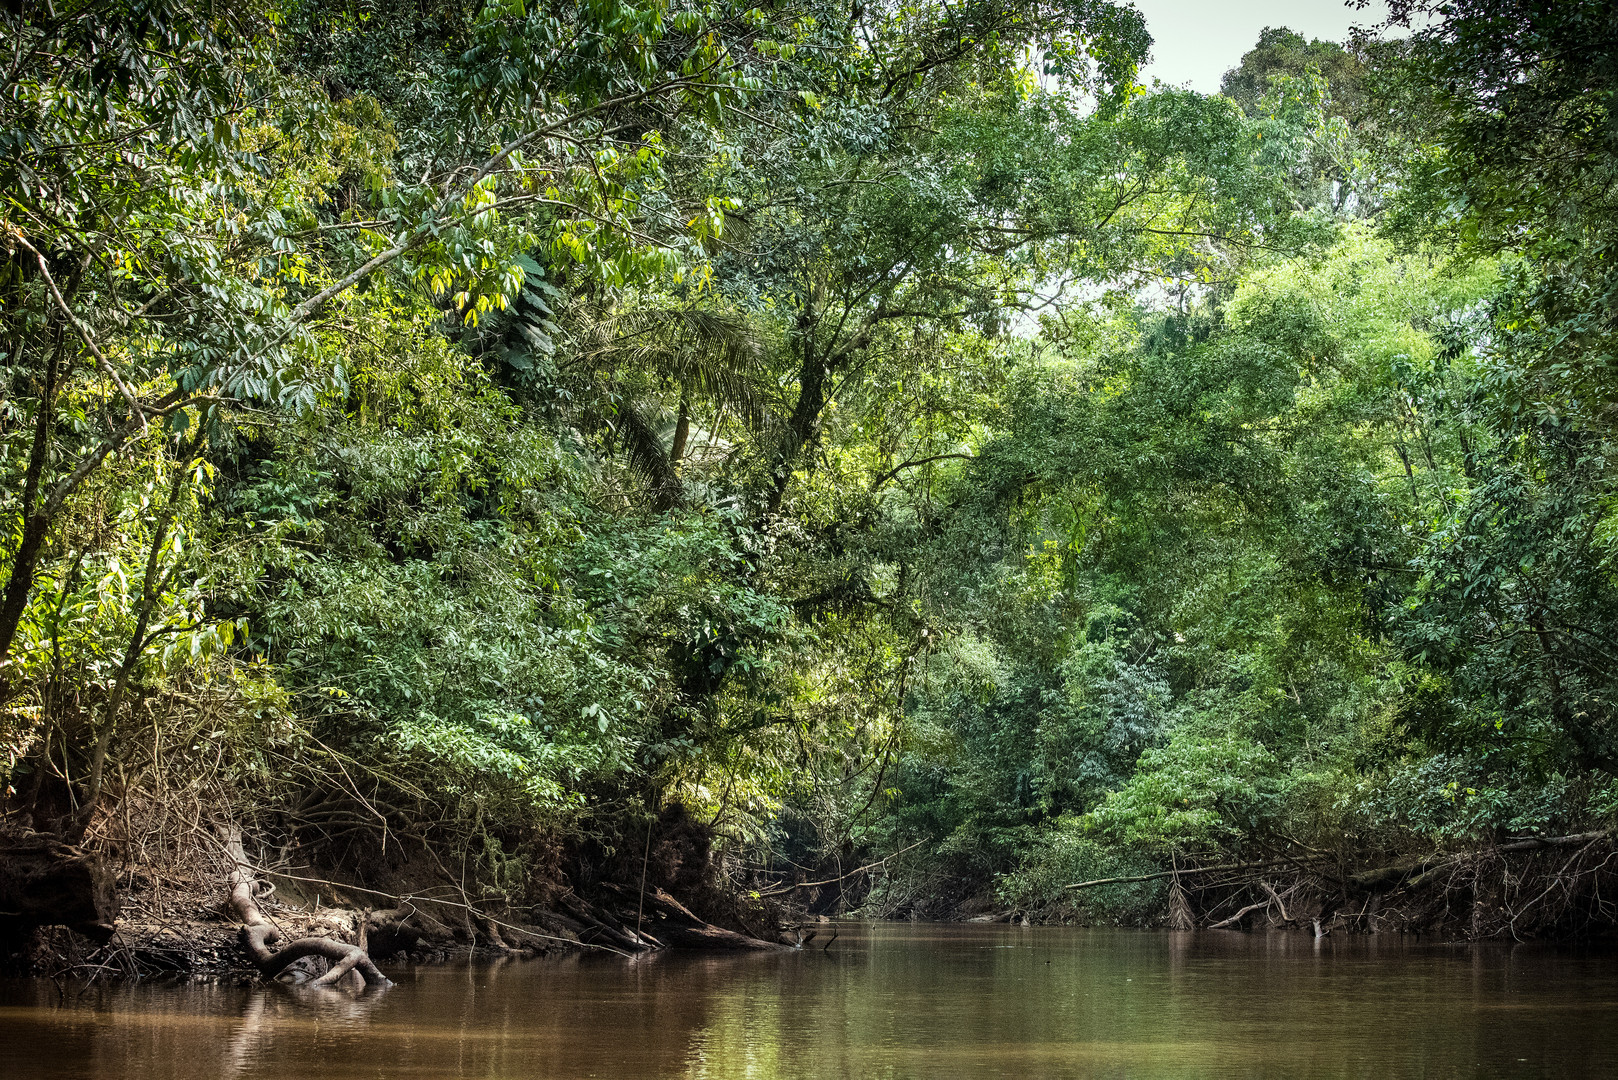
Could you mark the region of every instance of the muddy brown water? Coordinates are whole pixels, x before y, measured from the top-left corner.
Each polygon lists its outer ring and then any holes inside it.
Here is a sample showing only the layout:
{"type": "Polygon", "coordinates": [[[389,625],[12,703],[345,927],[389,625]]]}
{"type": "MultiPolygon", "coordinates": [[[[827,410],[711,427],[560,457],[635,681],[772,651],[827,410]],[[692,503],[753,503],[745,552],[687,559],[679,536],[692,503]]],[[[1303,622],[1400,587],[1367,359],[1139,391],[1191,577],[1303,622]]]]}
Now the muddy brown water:
{"type": "Polygon", "coordinates": [[[661,955],[630,961],[599,955],[463,966],[390,969],[396,987],[363,995],[257,986],[146,985],[85,989],[38,980],[0,981],[0,1078],[208,1078],[515,1078],[897,1080],[938,1077],[1094,1078],[1107,1077],[1618,1077],[1618,957],[1609,951],[1540,946],[1451,946],[1399,938],[1332,938],[1204,932],[1193,934],[993,925],[844,924],[829,952],[731,956],[661,955]]]}

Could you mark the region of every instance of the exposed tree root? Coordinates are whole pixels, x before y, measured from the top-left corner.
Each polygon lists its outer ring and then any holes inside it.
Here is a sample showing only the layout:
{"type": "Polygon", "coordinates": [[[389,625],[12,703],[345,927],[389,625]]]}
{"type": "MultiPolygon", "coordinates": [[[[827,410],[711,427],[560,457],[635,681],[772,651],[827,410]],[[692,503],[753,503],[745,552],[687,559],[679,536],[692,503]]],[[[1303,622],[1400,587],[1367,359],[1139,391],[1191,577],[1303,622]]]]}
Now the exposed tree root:
{"type": "Polygon", "coordinates": [[[332,986],[347,978],[365,986],[385,987],[392,984],[375,965],[364,948],[329,938],[309,937],[298,939],[272,951],[271,946],[282,940],[282,934],[262,912],[255,896],[255,877],[244,851],[240,829],[231,828],[226,837],[225,850],[231,865],[228,876],[230,908],[242,924],[239,938],[264,978],[273,978],[304,957],[322,957],[331,963],[328,970],[313,981],[314,986],[332,986]]]}
{"type": "Polygon", "coordinates": [[[231,814],[209,815],[208,802],[229,804],[224,792],[185,806],[185,815],[159,800],[127,801],[99,820],[84,850],[57,844],[32,863],[27,851],[6,860],[13,833],[0,835],[0,894],[9,898],[5,881],[44,867],[73,869],[48,896],[28,885],[34,917],[20,918],[22,903],[0,904],[0,970],[109,979],[179,978],[249,982],[262,978],[320,977],[323,985],[381,983],[372,959],[418,962],[584,948],[628,956],[666,948],[771,951],[801,945],[803,934],[787,934],[774,904],[741,902],[723,868],[713,860],[708,831],[677,807],[665,809],[624,866],[590,850],[576,863],[563,864],[563,854],[520,890],[497,892],[444,874],[438,853],[424,844],[380,861],[323,846],[326,836],[304,844],[273,815],[259,815],[254,834],[264,848],[249,855],[231,814]],[[71,895],[89,896],[95,866],[106,867],[104,902],[81,911],[71,895]],[[96,935],[94,944],[73,933],[35,926],[61,922],[96,935]],[[124,903],[114,931],[110,901],[120,894],[124,903]],[[102,852],[117,855],[118,871],[102,852]]]}

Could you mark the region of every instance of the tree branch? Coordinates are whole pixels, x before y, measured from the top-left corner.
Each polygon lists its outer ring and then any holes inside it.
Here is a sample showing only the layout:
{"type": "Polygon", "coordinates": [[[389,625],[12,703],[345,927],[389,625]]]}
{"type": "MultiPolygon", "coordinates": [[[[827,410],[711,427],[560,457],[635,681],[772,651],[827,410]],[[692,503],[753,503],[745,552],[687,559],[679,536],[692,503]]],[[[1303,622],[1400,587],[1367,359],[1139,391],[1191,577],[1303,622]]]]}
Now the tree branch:
{"type": "Polygon", "coordinates": [[[925,458],[908,460],[882,474],[875,479],[870,486],[870,490],[875,491],[903,470],[940,460],[952,459],[975,460],[975,455],[964,453],[953,452],[934,455],[925,458]]]}

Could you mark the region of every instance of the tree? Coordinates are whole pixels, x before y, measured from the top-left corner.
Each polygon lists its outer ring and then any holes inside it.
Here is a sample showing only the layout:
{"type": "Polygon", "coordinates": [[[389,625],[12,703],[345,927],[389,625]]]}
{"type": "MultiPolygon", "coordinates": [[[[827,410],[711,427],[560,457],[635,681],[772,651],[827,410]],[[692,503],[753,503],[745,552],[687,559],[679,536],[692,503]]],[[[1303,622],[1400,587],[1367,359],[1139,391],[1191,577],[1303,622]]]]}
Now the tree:
{"type": "Polygon", "coordinates": [[[1220,92],[1235,101],[1250,115],[1258,115],[1262,100],[1277,76],[1297,78],[1312,72],[1327,80],[1332,114],[1352,123],[1363,122],[1368,104],[1365,86],[1366,71],[1364,59],[1339,43],[1315,39],[1309,40],[1285,27],[1265,27],[1253,49],[1243,55],[1238,66],[1226,72],[1221,81],[1220,92]]]}

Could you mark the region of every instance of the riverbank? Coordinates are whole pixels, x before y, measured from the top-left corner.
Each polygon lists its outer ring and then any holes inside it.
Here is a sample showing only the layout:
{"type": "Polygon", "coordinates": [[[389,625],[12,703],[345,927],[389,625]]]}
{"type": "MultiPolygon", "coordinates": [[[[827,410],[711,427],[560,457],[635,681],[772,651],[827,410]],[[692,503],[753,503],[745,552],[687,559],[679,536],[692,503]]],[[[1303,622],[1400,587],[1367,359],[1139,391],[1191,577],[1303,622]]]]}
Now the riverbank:
{"type": "MultiPolygon", "coordinates": [[[[417,964],[600,948],[556,913],[490,911],[444,895],[448,888],[423,881],[394,881],[398,894],[333,879],[330,869],[319,876],[282,874],[257,886],[257,903],[286,940],[323,939],[359,946],[381,962],[417,964]]],[[[230,907],[224,873],[162,873],[132,865],[117,871],[118,913],[103,941],[64,926],[40,926],[10,937],[0,961],[0,971],[57,978],[172,979],[187,981],[258,981],[261,974],[241,940],[241,923],[230,907]]],[[[317,964],[302,964],[290,977],[318,975],[317,964]]]]}
{"type": "Polygon", "coordinates": [[[313,954],[286,966],[285,979],[317,978],[351,946],[379,963],[428,964],[463,959],[543,955],[573,951],[634,955],[662,950],[765,951],[795,947],[805,936],[778,904],[744,895],[726,881],[713,856],[710,835],[676,806],[654,818],[637,855],[605,856],[599,846],[559,846],[546,874],[502,886],[474,864],[453,874],[454,853],[398,836],[377,836],[365,859],[337,860],[326,845],[297,845],[293,836],[244,844],[239,830],[192,829],[187,845],[166,847],[162,862],[129,860],[130,846],[101,843],[74,847],[37,833],[0,835],[0,884],[15,895],[11,907],[28,913],[0,920],[0,973],[100,979],[170,979],[228,981],[284,976],[273,956],[294,948],[313,954]],[[27,852],[28,873],[8,853],[27,852]]]}
{"type": "Polygon", "coordinates": [[[965,920],[1077,925],[1122,925],[1176,929],[1289,930],[1313,936],[1394,934],[1425,936],[1447,941],[1528,940],[1577,941],[1618,936],[1618,845],[1609,831],[1598,830],[1560,835],[1506,837],[1495,843],[1404,851],[1327,852],[1315,850],[1244,859],[1184,860],[1179,867],[1070,882],[1039,895],[1024,894],[1009,904],[1003,895],[982,891],[958,902],[951,915],[965,920]]]}
{"type": "MultiPolygon", "coordinates": [[[[354,945],[382,964],[424,964],[581,951],[633,955],[666,949],[763,950],[795,947],[814,937],[810,914],[822,900],[857,903],[866,916],[901,920],[1301,933],[1306,937],[1406,935],[1451,942],[1602,939],[1618,931],[1618,846],[1607,831],[1506,839],[1496,844],[1416,853],[1307,853],[1242,861],[1187,861],[1177,868],[1075,882],[1039,897],[1008,898],[989,883],[932,880],[928,891],[885,874],[877,889],[843,893],[844,881],[779,898],[743,890],[718,870],[709,833],[674,806],[655,820],[639,853],[575,849],[559,851],[548,878],[502,894],[486,880],[451,875],[438,852],[392,840],[394,856],[365,860],[362,869],[319,857],[323,849],[254,847],[261,857],[227,859],[223,842],[206,829],[194,832],[192,846],[156,865],[120,860],[118,848],[83,853],[109,873],[117,911],[102,927],[43,926],[6,938],[0,950],[0,971],[63,978],[253,982],[266,974],[242,940],[243,917],[230,901],[232,866],[251,870],[246,888],[279,940],[354,945]]],[[[312,959],[290,967],[289,979],[317,978],[325,965],[312,959]]]]}

